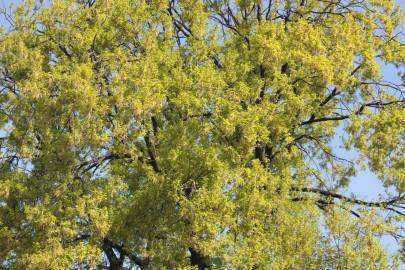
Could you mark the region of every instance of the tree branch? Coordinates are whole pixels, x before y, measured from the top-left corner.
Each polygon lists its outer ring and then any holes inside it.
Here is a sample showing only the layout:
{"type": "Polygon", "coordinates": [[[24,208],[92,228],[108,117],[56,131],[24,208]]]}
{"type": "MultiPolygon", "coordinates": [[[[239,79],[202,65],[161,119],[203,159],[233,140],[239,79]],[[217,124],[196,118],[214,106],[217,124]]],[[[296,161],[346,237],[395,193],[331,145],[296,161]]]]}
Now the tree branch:
{"type": "Polygon", "coordinates": [[[191,246],[189,249],[190,255],[191,253],[190,260],[191,265],[196,266],[197,266],[199,270],[202,270],[210,268],[209,257],[203,255],[193,248],[191,246]]]}
{"type": "Polygon", "coordinates": [[[150,259],[148,258],[141,258],[137,256],[132,254],[125,249],[123,245],[118,245],[112,242],[110,239],[106,238],[103,240],[110,246],[116,250],[120,253],[120,255],[127,257],[141,268],[144,267],[145,267],[150,263],[150,259]]]}
{"type": "Polygon", "coordinates": [[[405,102],[405,100],[395,100],[397,101],[386,102],[378,101],[365,104],[361,105],[359,109],[355,112],[352,114],[335,116],[334,118],[333,116],[327,117],[315,118],[314,115],[311,115],[310,119],[307,120],[301,123],[301,126],[310,124],[318,122],[335,121],[339,121],[344,120],[349,118],[353,115],[358,115],[362,114],[362,113],[366,107],[381,108],[383,108],[390,105],[405,102]]]}
{"type": "Polygon", "coordinates": [[[329,191],[316,188],[302,188],[294,187],[290,189],[293,191],[308,193],[313,193],[321,195],[328,198],[338,199],[344,202],[360,205],[368,207],[376,207],[385,209],[393,211],[400,215],[405,216],[405,214],[393,208],[394,207],[402,207],[396,205],[397,203],[402,204],[405,198],[405,196],[400,196],[394,199],[388,201],[374,202],[365,201],[353,198],[336,193],[329,191]]]}

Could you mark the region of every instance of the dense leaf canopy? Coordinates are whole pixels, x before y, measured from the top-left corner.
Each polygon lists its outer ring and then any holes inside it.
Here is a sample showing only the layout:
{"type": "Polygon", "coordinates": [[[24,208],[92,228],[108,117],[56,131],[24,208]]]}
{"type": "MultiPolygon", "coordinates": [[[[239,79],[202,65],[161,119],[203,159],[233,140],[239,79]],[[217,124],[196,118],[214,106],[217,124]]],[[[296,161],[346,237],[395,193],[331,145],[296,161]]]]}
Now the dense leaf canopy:
{"type": "Polygon", "coordinates": [[[405,128],[404,85],[389,81],[381,75],[381,66],[388,65],[400,71],[405,61],[405,52],[400,29],[404,14],[393,0],[56,0],[49,2],[26,0],[24,4],[3,15],[10,25],[0,32],[0,269],[320,269],[399,269],[402,257],[385,251],[379,240],[383,234],[401,239],[404,214],[405,164],[405,128]],[[371,170],[387,189],[377,201],[366,201],[347,193],[347,187],[360,168],[371,170]],[[344,157],[336,142],[337,135],[342,135],[344,146],[353,158],[344,157]]]}

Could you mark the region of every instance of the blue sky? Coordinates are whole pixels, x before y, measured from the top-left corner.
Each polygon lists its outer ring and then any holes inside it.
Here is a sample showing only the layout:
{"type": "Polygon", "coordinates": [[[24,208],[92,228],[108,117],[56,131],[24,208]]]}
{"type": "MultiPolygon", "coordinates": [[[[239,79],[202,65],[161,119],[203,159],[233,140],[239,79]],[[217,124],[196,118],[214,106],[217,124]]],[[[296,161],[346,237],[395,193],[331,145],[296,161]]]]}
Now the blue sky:
{"type": "MultiPolygon", "coordinates": [[[[379,194],[384,192],[384,188],[382,187],[381,183],[373,173],[367,170],[359,173],[359,175],[353,178],[350,186],[347,191],[347,194],[353,193],[358,195],[361,199],[368,200],[377,200],[379,194]]],[[[391,66],[384,67],[382,72],[386,80],[394,82],[400,82],[400,79],[397,75],[397,71],[391,66]]],[[[388,250],[394,251],[398,246],[395,241],[391,238],[385,237],[382,242],[388,250]]],[[[0,8],[9,10],[8,8],[10,4],[18,5],[22,0],[0,0],[0,8]]],[[[342,150],[337,151],[345,158],[349,158],[355,154],[355,153],[342,150]]],[[[4,20],[4,16],[0,16],[0,25],[3,25],[7,22],[4,20]]],[[[338,146],[341,140],[337,138],[334,143],[338,146]]],[[[405,1],[399,1],[405,10],[405,1]]],[[[405,29],[401,29],[403,33],[405,29]]]]}

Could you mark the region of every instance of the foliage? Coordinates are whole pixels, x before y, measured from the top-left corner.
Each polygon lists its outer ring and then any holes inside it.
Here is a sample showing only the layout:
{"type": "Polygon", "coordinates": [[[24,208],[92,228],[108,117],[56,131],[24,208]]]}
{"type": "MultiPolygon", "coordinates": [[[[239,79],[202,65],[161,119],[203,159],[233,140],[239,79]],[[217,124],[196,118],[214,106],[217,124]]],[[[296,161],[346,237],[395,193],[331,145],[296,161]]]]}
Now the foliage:
{"type": "Polygon", "coordinates": [[[402,9],[392,0],[276,0],[272,1],[258,0],[54,0],[50,2],[27,0],[9,16],[10,29],[2,31],[0,38],[0,147],[0,269],[194,269],[399,269],[401,261],[400,255],[390,256],[380,244],[379,237],[388,234],[399,238],[404,215],[405,163],[405,123],[404,86],[389,82],[381,74],[381,65],[394,64],[399,71],[405,60],[405,50],[398,32],[403,20],[402,9]],[[346,195],[345,191],[360,165],[375,173],[387,189],[381,200],[370,202],[346,195]],[[346,149],[359,152],[353,160],[343,160],[333,140],[342,133],[346,149]]]}

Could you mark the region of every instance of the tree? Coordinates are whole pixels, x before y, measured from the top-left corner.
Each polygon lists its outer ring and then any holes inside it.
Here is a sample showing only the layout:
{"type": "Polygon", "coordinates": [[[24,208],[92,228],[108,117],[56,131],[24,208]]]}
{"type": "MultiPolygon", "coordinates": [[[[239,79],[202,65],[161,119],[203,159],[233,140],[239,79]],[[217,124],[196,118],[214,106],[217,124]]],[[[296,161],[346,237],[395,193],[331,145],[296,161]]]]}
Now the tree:
{"type": "Polygon", "coordinates": [[[381,65],[393,64],[399,71],[405,60],[405,52],[400,31],[403,13],[394,0],[238,0],[54,0],[50,2],[28,0],[7,16],[11,28],[2,30],[0,40],[0,147],[0,269],[399,269],[401,262],[400,255],[389,255],[378,239],[387,234],[400,239],[403,232],[405,173],[405,126],[404,87],[381,76],[381,65]],[[385,186],[386,192],[377,201],[365,201],[346,192],[351,179],[362,167],[371,170],[385,186]],[[345,159],[335,140],[340,134],[348,151],[357,152],[352,159],[345,159]]]}

